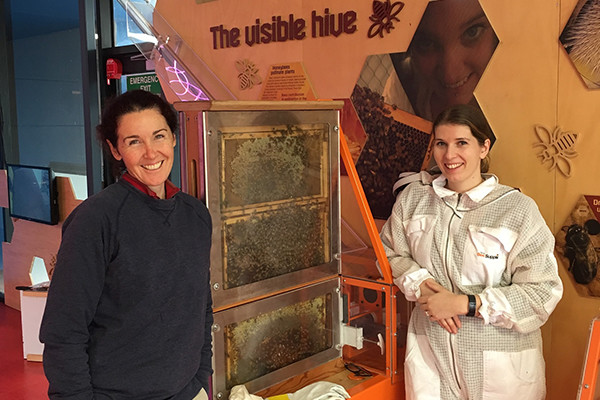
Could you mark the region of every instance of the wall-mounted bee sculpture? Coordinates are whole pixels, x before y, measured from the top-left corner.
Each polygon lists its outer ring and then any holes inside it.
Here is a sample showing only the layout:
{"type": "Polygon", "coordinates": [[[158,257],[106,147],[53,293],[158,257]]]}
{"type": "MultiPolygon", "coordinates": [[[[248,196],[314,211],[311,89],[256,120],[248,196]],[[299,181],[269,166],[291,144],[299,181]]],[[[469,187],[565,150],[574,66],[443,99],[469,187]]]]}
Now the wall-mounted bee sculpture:
{"type": "Polygon", "coordinates": [[[242,59],[235,62],[235,66],[239,73],[238,76],[239,81],[241,90],[245,90],[253,88],[256,85],[262,84],[262,78],[260,77],[259,70],[253,62],[247,59],[242,59]]]}
{"type": "Polygon", "coordinates": [[[597,274],[598,266],[598,252],[600,249],[595,248],[591,240],[590,235],[598,235],[600,232],[600,222],[594,219],[589,219],[583,225],[575,224],[561,228],[566,232],[564,252],[569,261],[569,270],[573,275],[576,282],[580,284],[589,284],[594,280],[597,274]]]}
{"type": "Polygon", "coordinates": [[[535,133],[540,141],[532,146],[535,148],[540,147],[543,149],[536,155],[541,159],[542,164],[550,162],[549,170],[556,168],[566,177],[570,177],[572,173],[572,167],[570,159],[576,157],[578,154],[575,148],[579,136],[576,132],[564,131],[558,126],[551,132],[546,127],[539,125],[535,125],[535,133]]]}
{"type": "Polygon", "coordinates": [[[373,23],[368,31],[368,37],[372,38],[378,35],[382,38],[384,37],[384,32],[389,33],[394,27],[394,22],[400,22],[400,20],[397,16],[403,8],[405,4],[399,0],[391,4],[390,0],[382,1],[375,0],[372,4],[373,13],[370,19],[373,23]]]}

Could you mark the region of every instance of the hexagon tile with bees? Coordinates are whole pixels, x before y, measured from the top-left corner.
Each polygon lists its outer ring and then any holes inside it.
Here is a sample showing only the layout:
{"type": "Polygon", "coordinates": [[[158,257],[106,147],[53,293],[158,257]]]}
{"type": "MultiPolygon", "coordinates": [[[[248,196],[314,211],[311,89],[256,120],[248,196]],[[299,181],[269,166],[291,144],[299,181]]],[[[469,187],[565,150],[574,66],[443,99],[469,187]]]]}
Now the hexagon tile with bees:
{"type": "Polygon", "coordinates": [[[549,170],[556,168],[566,177],[570,177],[572,172],[572,167],[570,159],[575,157],[579,154],[575,150],[579,134],[574,132],[564,131],[558,126],[551,132],[545,127],[537,124],[534,129],[537,136],[541,142],[533,144],[533,148],[540,147],[543,149],[536,155],[541,159],[542,164],[550,162],[549,170]]]}

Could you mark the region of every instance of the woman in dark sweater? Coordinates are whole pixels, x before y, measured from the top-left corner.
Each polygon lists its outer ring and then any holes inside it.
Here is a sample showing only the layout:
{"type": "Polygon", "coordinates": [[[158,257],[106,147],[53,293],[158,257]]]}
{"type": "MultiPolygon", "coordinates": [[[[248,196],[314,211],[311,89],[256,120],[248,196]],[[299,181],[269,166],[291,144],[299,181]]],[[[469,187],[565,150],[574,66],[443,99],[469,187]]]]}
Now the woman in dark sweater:
{"type": "Polygon", "coordinates": [[[99,138],[115,159],[124,165],[125,171],[118,182],[89,198],[73,211],[63,225],[63,235],[39,337],[44,344],[44,369],[49,382],[49,398],[54,399],[172,399],[191,400],[203,389],[208,392],[212,355],[211,326],[213,321],[209,273],[209,256],[212,230],[210,215],[201,201],[180,191],[168,179],[173,163],[177,117],[170,105],[156,95],[142,91],[132,91],[119,96],[105,109],[98,131],[99,138]]]}

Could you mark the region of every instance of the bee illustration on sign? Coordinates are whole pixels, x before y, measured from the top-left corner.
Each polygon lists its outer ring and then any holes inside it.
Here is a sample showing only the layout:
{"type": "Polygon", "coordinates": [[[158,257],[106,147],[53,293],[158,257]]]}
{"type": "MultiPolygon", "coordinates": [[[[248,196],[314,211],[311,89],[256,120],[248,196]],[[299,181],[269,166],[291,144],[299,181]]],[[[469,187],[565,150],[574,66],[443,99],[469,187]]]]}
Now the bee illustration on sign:
{"type": "Polygon", "coordinates": [[[396,17],[404,7],[404,3],[399,1],[392,3],[388,0],[384,1],[379,1],[375,0],[372,5],[373,13],[370,19],[373,23],[369,29],[368,34],[368,38],[372,38],[378,35],[383,38],[384,32],[389,33],[394,27],[394,21],[401,21],[396,17]]]}
{"type": "Polygon", "coordinates": [[[533,145],[534,148],[539,147],[543,149],[536,155],[541,158],[542,163],[551,162],[549,170],[556,168],[566,177],[570,177],[572,172],[572,168],[570,159],[578,155],[575,149],[579,134],[568,131],[564,131],[558,126],[554,129],[552,133],[545,127],[540,125],[535,125],[535,131],[537,136],[541,141],[533,145]]]}
{"type": "Polygon", "coordinates": [[[262,84],[262,79],[258,73],[259,71],[254,63],[247,59],[242,60],[238,60],[235,62],[235,66],[238,72],[239,72],[238,77],[240,84],[240,88],[243,90],[250,89],[256,85],[262,84]]]}
{"type": "Polygon", "coordinates": [[[597,274],[598,266],[598,259],[597,250],[594,246],[589,235],[598,235],[600,232],[600,223],[594,219],[590,219],[582,225],[574,224],[562,228],[566,233],[565,238],[564,255],[569,259],[569,270],[573,275],[576,282],[582,284],[588,284],[593,281],[597,274]]]}

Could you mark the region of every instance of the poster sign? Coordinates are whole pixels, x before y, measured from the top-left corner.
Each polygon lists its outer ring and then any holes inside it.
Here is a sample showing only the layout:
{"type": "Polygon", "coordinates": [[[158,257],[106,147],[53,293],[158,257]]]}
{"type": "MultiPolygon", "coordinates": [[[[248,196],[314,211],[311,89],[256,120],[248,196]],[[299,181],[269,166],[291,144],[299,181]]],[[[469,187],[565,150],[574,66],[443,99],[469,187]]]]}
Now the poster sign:
{"type": "Polygon", "coordinates": [[[272,65],[268,71],[267,76],[263,84],[263,88],[261,100],[270,101],[309,101],[316,100],[316,97],[301,62],[295,63],[272,65]]]}

